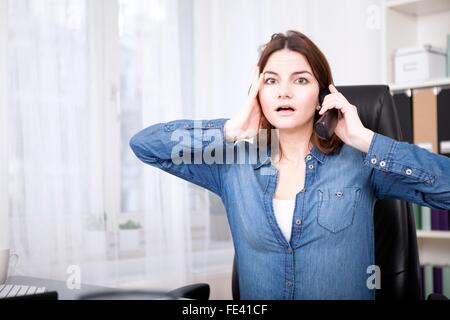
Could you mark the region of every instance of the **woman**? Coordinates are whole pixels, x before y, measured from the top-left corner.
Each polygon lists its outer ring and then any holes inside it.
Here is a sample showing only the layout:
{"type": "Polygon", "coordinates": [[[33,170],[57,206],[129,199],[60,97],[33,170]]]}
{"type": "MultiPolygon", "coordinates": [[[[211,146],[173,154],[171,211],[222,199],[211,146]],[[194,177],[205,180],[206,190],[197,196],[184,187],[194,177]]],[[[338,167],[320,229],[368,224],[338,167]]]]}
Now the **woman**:
{"type": "Polygon", "coordinates": [[[285,34],[275,34],[262,50],[246,106],[233,118],[200,121],[180,120],[152,125],[132,137],[130,144],[136,155],[144,162],[201,186],[219,195],[224,204],[233,238],[239,276],[240,295],[242,299],[375,299],[375,289],[368,285],[369,272],[374,266],[374,240],[373,209],[376,199],[386,197],[399,198],[425,206],[444,210],[450,208],[450,159],[427,151],[414,145],[394,140],[365,128],[358,117],[357,108],[349,103],[334,87],[329,65],[323,54],[311,40],[299,32],[289,31],[285,34]],[[327,141],[319,139],[313,129],[313,124],[325,111],[338,108],[340,116],[333,136],[327,141]],[[330,91],[320,107],[318,98],[319,90],[328,87],[330,91]],[[245,151],[245,161],[236,163],[235,153],[237,149],[245,151]],[[267,136],[259,134],[261,129],[270,129],[267,136]],[[247,161],[253,158],[257,145],[257,161],[247,161]],[[255,138],[253,143],[242,139],[255,138]],[[227,160],[222,163],[224,153],[227,160]]]}

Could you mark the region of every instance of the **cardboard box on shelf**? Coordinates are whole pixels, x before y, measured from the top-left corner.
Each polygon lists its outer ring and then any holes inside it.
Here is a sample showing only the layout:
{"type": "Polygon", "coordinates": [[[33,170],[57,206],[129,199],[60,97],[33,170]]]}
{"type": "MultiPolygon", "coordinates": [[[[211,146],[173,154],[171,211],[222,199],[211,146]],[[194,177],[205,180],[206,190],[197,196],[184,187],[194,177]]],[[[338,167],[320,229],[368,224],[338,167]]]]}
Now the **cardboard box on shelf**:
{"type": "Polygon", "coordinates": [[[395,81],[397,84],[414,82],[446,77],[447,54],[446,49],[436,47],[429,45],[425,45],[423,46],[397,49],[395,53],[395,81]]]}

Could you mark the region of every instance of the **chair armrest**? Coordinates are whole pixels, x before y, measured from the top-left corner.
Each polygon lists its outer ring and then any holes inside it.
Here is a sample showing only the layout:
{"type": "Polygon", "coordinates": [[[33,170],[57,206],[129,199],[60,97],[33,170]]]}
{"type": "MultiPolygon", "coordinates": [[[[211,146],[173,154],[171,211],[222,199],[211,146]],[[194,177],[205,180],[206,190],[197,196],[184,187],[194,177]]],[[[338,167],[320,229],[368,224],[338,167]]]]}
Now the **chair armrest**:
{"type": "Polygon", "coordinates": [[[181,287],[168,292],[168,295],[172,296],[176,298],[182,298],[200,300],[208,300],[209,298],[210,292],[210,288],[209,284],[203,283],[197,283],[199,284],[194,284],[181,287]]]}

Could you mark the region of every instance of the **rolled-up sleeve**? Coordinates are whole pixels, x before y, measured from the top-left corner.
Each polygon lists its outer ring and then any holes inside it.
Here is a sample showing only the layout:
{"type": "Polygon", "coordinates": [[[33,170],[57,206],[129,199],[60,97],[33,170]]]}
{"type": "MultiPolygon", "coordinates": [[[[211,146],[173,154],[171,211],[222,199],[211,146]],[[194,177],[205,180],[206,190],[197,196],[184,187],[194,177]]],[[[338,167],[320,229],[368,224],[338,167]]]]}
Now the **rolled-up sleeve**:
{"type": "Polygon", "coordinates": [[[397,141],[381,134],[375,133],[373,137],[368,151],[364,159],[364,165],[370,167],[370,176],[372,188],[377,198],[395,198],[404,200],[432,208],[442,210],[446,210],[450,209],[450,159],[442,155],[436,154],[410,143],[397,141]]]}
{"type": "Polygon", "coordinates": [[[220,196],[222,189],[222,175],[221,171],[224,163],[225,151],[227,144],[224,134],[224,128],[225,122],[229,119],[216,119],[212,120],[175,120],[171,122],[155,124],[144,129],[133,136],[130,141],[130,147],[138,158],[145,163],[212,191],[220,196]],[[210,157],[205,160],[205,151],[210,157]]]}

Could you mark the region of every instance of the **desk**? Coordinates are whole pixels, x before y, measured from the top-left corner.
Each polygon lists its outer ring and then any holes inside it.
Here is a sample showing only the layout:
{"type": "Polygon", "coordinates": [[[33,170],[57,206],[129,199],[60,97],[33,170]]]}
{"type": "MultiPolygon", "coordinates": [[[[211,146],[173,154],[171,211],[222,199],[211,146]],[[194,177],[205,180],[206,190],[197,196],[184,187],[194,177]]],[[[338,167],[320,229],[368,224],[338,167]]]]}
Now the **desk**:
{"type": "Polygon", "coordinates": [[[128,299],[143,299],[147,300],[158,299],[172,299],[163,292],[149,291],[132,291],[121,289],[111,288],[93,285],[81,284],[79,289],[68,289],[65,281],[61,281],[24,276],[12,276],[7,278],[5,284],[34,286],[39,287],[46,287],[48,291],[56,291],[58,294],[58,299],[63,300],[77,300],[84,296],[94,294],[102,294],[103,296],[97,299],[119,299],[123,300],[128,299]]]}

